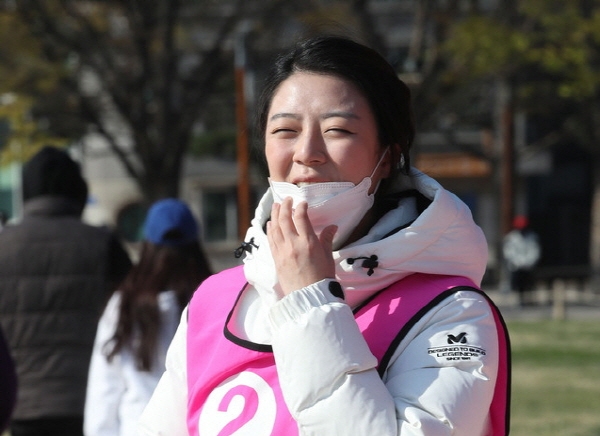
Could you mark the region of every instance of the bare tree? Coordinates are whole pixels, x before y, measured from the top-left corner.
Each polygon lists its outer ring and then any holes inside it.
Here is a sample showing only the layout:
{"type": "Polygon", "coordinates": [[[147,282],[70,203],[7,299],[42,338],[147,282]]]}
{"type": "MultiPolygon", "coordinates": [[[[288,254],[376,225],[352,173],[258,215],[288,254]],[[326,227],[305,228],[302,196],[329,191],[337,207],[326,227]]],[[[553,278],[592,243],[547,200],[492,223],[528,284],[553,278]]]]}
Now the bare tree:
{"type": "Polygon", "coordinates": [[[262,16],[286,5],[280,0],[268,1],[268,7],[256,8],[256,3],[240,0],[220,1],[160,0],[113,0],[101,1],[59,0],[21,0],[15,4],[17,12],[32,33],[41,43],[47,60],[69,63],[70,69],[61,82],[77,100],[76,108],[83,121],[103,136],[130,176],[136,180],[147,201],[177,194],[182,160],[189,145],[195,124],[208,109],[206,103],[224,76],[233,74],[232,43],[240,22],[250,17],[260,21],[262,16]]]}

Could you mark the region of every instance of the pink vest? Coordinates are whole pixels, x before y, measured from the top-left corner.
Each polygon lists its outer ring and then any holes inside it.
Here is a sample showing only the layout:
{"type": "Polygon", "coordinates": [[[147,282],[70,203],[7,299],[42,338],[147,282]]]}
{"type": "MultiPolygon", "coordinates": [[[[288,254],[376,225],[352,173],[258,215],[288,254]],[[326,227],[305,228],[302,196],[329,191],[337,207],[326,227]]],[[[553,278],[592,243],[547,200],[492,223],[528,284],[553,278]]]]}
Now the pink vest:
{"type": "MultiPolygon", "coordinates": [[[[246,282],[242,267],[235,267],[208,278],[195,293],[189,307],[187,350],[188,408],[188,427],[190,436],[227,436],[233,434],[259,436],[298,436],[298,429],[283,400],[271,347],[242,340],[230,333],[227,326],[246,282]]],[[[355,312],[356,321],[371,350],[379,361],[378,372],[383,374],[397,346],[416,322],[429,310],[451,294],[464,287],[479,292],[471,281],[462,277],[414,274],[391,286],[371,299],[355,312]],[[383,323],[380,308],[385,307],[386,317],[383,323]]],[[[490,409],[493,435],[508,435],[510,357],[507,331],[499,311],[488,298],[492,307],[499,334],[500,364],[494,397],[490,409]]]]}

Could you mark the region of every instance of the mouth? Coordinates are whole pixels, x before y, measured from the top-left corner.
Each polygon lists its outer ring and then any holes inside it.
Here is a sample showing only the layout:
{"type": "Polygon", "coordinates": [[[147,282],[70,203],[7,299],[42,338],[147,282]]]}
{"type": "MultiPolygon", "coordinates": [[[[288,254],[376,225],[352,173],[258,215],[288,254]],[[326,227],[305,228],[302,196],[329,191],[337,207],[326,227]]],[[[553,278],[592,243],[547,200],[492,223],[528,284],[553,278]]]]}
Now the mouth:
{"type": "Polygon", "coordinates": [[[314,184],[321,183],[325,183],[329,181],[329,180],[324,179],[320,178],[316,178],[312,179],[304,178],[305,179],[300,179],[292,180],[291,182],[297,186],[299,187],[308,186],[314,184]]]}

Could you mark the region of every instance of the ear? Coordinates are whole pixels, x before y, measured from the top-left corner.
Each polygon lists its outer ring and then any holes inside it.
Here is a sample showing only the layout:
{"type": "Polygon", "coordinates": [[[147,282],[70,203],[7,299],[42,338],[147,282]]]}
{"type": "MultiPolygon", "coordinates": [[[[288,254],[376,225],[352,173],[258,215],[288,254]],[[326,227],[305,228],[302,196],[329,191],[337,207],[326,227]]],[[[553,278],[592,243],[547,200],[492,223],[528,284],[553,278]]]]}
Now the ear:
{"type": "Polygon", "coordinates": [[[381,168],[382,166],[382,178],[388,178],[392,173],[393,168],[400,162],[401,158],[401,154],[402,150],[398,143],[393,145],[389,146],[388,145],[388,149],[385,153],[385,155],[382,159],[381,168]]]}

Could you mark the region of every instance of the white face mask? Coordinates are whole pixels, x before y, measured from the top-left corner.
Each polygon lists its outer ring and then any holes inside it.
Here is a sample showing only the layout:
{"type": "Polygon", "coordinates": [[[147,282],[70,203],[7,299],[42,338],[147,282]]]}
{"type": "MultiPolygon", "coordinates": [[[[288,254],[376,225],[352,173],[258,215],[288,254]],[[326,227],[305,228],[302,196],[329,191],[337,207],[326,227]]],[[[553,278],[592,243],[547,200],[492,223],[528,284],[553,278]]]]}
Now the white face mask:
{"type": "Polygon", "coordinates": [[[297,187],[294,183],[269,181],[275,204],[280,204],[286,197],[292,197],[294,209],[299,203],[305,201],[308,205],[308,215],[315,233],[319,235],[325,227],[334,224],[339,226],[333,240],[333,249],[338,250],[374,203],[374,194],[368,194],[372,183],[372,178],[382,161],[388,149],[386,148],[370,176],[366,177],[357,185],[351,182],[332,182],[316,183],[297,187]]]}

